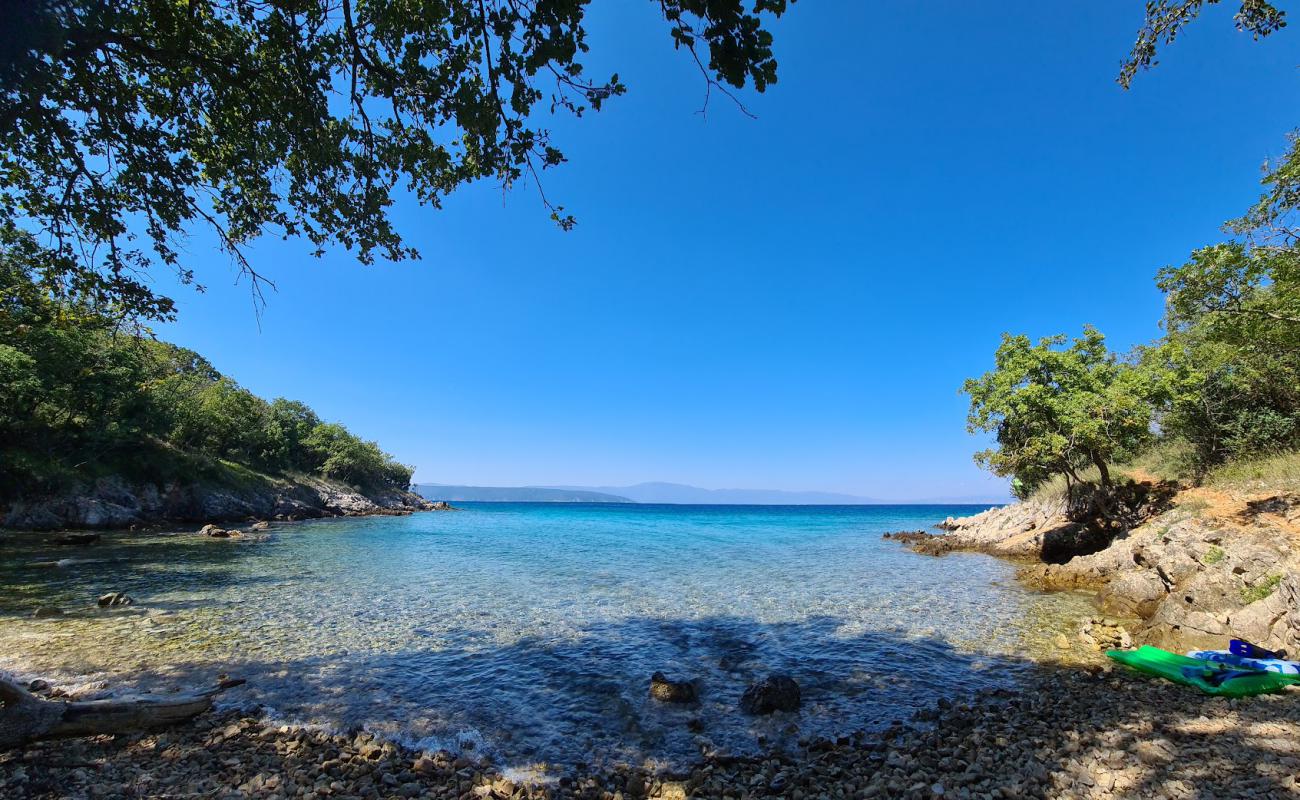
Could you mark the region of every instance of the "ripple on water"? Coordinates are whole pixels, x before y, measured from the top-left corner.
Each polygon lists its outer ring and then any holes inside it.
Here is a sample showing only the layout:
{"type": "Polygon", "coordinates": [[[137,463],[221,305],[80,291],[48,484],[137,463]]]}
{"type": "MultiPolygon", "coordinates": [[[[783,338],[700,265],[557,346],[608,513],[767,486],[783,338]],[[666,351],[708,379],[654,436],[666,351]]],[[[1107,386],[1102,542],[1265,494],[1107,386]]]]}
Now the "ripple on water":
{"type": "Polygon", "coordinates": [[[0,667],[25,675],[92,676],[118,685],[207,684],[221,671],[250,680],[231,701],[264,704],[286,719],[341,728],[361,725],[419,747],[486,752],[508,766],[610,761],[684,763],[709,750],[743,752],[805,736],[835,735],[883,726],[936,699],[1014,680],[1028,655],[1051,651],[1050,636],[1089,609],[1083,596],[1034,594],[1014,585],[1011,565],[983,556],[918,557],[879,537],[885,531],[923,527],[947,516],[980,510],[960,507],[719,507],[492,504],[457,513],[330,521],[282,527],[259,541],[214,540],[189,534],[114,534],[75,559],[42,545],[40,537],[16,537],[0,570],[6,590],[0,604],[0,667]],[[776,670],[790,673],[802,684],[805,705],[799,713],[752,719],[737,712],[739,697],[749,682],[776,670]],[[698,706],[666,706],[648,699],[648,675],[657,670],[700,681],[698,706]],[[126,591],[138,605],[108,612],[95,608],[94,599],[107,590],[126,591]],[[71,613],[64,618],[31,620],[32,607],[53,604],[71,613]]]}

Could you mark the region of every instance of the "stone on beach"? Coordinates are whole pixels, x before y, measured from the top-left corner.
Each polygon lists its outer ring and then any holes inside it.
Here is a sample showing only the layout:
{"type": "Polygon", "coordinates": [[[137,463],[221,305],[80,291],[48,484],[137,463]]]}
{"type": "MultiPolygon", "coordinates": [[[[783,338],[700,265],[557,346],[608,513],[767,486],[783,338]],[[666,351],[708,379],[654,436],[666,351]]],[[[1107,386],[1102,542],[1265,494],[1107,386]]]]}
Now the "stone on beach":
{"type": "Polygon", "coordinates": [[[142,796],[279,798],[331,796],[506,800],[671,800],[690,798],[966,798],[1060,798],[1064,800],[1119,800],[1142,797],[1282,798],[1300,793],[1300,706],[1292,694],[1227,702],[1123,671],[1097,672],[1046,667],[1033,670],[1022,691],[991,690],[967,700],[939,703],[924,726],[895,725],[883,734],[815,741],[800,749],[771,751],[753,757],[708,759],[665,773],[630,765],[559,772],[546,767],[537,781],[504,774],[486,763],[446,753],[412,751],[365,733],[353,737],[265,722],[232,710],[210,714],[165,732],[33,743],[23,750],[0,751],[0,797],[117,799],[142,796]]]}

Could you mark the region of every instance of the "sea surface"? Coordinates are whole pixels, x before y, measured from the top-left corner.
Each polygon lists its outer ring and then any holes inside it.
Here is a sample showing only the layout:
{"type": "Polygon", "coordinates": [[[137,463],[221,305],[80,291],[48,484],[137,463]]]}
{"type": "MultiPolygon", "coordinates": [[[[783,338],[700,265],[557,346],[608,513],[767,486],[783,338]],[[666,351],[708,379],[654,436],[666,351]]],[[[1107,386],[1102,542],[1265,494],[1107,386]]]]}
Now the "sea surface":
{"type": "Polygon", "coordinates": [[[106,534],[102,542],[85,548],[56,547],[39,535],[7,534],[0,546],[0,668],[16,675],[157,691],[211,685],[220,673],[248,679],[225,703],[265,706],[275,719],[345,730],[360,726],[415,746],[487,755],[505,768],[538,774],[612,762],[682,767],[706,753],[744,753],[812,738],[881,728],[936,700],[1015,682],[1031,656],[1050,651],[1054,633],[1091,609],[1084,595],[1032,593],[1016,585],[1011,564],[981,555],[918,556],[880,534],[929,527],[948,516],[975,513],[984,506],[711,506],[470,503],[460,512],[295,523],[237,540],[209,539],[192,532],[106,534]],[[759,719],[739,712],[738,701],[747,684],[775,671],[792,675],[802,687],[803,709],[759,719]],[[698,682],[698,705],[667,706],[648,697],[649,676],[655,671],[698,682]],[[107,591],[124,591],[136,600],[130,608],[101,611],[94,601],[107,591]],[[59,605],[68,615],[51,620],[30,617],[37,605],[59,605]]]}

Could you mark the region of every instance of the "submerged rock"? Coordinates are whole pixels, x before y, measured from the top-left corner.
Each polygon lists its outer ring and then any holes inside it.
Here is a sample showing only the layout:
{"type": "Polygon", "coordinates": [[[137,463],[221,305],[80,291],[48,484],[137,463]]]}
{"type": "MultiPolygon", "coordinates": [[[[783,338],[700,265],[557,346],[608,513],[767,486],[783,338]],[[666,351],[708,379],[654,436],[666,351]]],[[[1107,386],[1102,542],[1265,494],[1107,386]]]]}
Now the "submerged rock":
{"type": "Polygon", "coordinates": [[[70,533],[54,537],[51,541],[54,544],[59,545],[80,546],[94,543],[100,540],[102,534],[96,533],[70,533]]]}
{"type": "Polygon", "coordinates": [[[33,618],[50,618],[63,616],[64,612],[60,608],[53,606],[41,606],[36,608],[33,614],[33,618]]]}
{"type": "Polygon", "coordinates": [[[658,701],[673,703],[689,703],[696,700],[696,692],[695,687],[690,681],[677,681],[670,679],[661,672],[656,671],[651,677],[650,696],[658,701]]]}
{"type": "Polygon", "coordinates": [[[740,707],[744,712],[757,715],[768,714],[778,711],[793,711],[798,709],[801,703],[801,693],[798,684],[790,676],[782,674],[772,674],[748,687],[740,699],[740,707]]]}
{"type": "Polygon", "coordinates": [[[97,604],[103,608],[128,606],[133,604],[134,600],[123,592],[113,592],[105,594],[98,598],[97,604]]]}

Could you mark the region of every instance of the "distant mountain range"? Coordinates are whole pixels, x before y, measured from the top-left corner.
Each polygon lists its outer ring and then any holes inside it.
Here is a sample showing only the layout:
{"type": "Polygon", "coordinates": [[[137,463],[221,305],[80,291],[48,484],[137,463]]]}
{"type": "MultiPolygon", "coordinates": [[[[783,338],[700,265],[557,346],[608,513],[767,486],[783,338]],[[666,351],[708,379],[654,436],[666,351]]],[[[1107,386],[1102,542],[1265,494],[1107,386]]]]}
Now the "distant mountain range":
{"type": "Polygon", "coordinates": [[[830,492],[747,489],[708,489],[675,483],[649,482],[628,486],[583,487],[575,486],[484,487],[432,484],[419,484],[414,489],[428,499],[437,500],[479,502],[584,502],[747,505],[865,505],[890,503],[935,504],[995,504],[1007,501],[980,497],[938,497],[901,501],[891,501],[854,495],[830,492]]]}
{"type": "Polygon", "coordinates": [[[561,489],[581,489],[619,495],[639,503],[690,504],[787,505],[841,505],[876,504],[882,502],[876,499],[846,494],[814,491],[794,491],[751,489],[707,489],[681,484],[662,482],[648,482],[625,487],[547,487],[561,489]]]}
{"type": "Polygon", "coordinates": [[[574,488],[546,487],[488,487],[433,484],[417,484],[413,489],[426,499],[453,502],[551,502],[630,503],[635,502],[629,498],[596,491],[574,488]]]}

